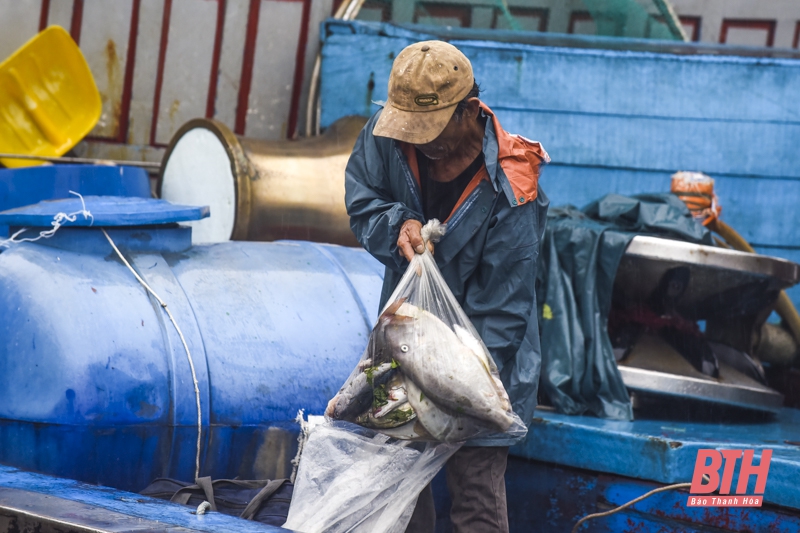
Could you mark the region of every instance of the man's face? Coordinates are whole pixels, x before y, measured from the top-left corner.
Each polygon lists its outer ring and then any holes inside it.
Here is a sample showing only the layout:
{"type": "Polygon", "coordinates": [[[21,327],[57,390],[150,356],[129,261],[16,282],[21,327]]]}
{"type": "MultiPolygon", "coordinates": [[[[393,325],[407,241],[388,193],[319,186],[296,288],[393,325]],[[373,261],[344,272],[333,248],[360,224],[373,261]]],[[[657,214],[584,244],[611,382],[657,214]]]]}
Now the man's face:
{"type": "Polygon", "coordinates": [[[483,137],[483,132],[479,130],[473,131],[477,126],[476,118],[480,107],[480,101],[476,98],[470,98],[466,109],[459,119],[454,112],[441,134],[429,143],[414,145],[429,159],[443,159],[448,158],[457,153],[465,148],[462,142],[467,135],[473,134],[481,138],[483,137]]]}
{"type": "Polygon", "coordinates": [[[428,143],[415,145],[427,158],[434,160],[445,159],[457,151],[460,144],[468,130],[466,117],[457,118],[454,113],[447,125],[437,138],[428,143]]]}

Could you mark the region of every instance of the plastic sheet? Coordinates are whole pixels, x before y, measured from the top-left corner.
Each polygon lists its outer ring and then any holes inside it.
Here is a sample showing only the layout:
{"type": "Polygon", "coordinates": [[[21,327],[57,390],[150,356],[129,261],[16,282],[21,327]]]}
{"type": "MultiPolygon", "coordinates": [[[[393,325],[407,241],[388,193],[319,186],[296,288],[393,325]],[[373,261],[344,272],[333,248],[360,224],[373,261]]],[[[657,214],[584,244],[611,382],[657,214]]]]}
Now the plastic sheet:
{"type": "Polygon", "coordinates": [[[419,493],[433,478],[460,445],[428,442],[415,442],[393,439],[381,433],[346,422],[326,421],[310,430],[301,458],[295,481],[295,487],[287,521],[283,527],[305,533],[403,533],[410,519],[419,493]]]}
{"type": "Polygon", "coordinates": [[[542,343],[542,366],[541,387],[551,404],[561,413],[577,415],[587,413],[603,418],[629,420],[633,418],[629,395],[617,367],[607,329],[607,322],[612,300],[612,290],[619,263],[631,239],[638,234],[653,235],[702,244],[713,244],[708,230],[693,218],[687,207],[678,197],[671,194],[644,194],[630,197],[610,193],[579,210],[571,206],[550,208],[538,273],[539,278],[537,300],[540,304],[539,321],[542,343]]]}

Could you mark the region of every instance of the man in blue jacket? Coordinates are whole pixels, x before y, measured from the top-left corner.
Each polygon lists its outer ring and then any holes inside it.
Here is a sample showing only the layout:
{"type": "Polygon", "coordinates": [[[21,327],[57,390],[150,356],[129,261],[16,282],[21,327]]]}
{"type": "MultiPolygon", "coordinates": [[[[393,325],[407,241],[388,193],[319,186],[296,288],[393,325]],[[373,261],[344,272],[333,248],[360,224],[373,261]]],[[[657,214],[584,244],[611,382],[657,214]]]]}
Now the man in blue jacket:
{"type": "MultiPolygon", "coordinates": [[[[446,282],[493,356],[516,413],[529,425],[534,411],[541,360],[535,294],[537,261],[549,202],[538,186],[540,166],[550,160],[540,144],[505,132],[490,109],[478,99],[479,91],[469,60],[454,46],[437,40],[409,45],[395,59],[389,81],[388,102],[368,122],[357,140],[346,169],[346,204],[353,232],[365,249],[386,266],[380,306],[384,306],[415,253],[424,252],[420,230],[425,221],[436,218],[447,223],[447,233],[436,246],[434,257],[446,282]]],[[[446,464],[447,481],[452,500],[451,517],[455,532],[508,532],[504,477],[510,441],[504,446],[481,446],[477,440],[461,448],[446,464]]],[[[434,531],[433,501],[429,486],[420,496],[408,532],[434,531]]]]}

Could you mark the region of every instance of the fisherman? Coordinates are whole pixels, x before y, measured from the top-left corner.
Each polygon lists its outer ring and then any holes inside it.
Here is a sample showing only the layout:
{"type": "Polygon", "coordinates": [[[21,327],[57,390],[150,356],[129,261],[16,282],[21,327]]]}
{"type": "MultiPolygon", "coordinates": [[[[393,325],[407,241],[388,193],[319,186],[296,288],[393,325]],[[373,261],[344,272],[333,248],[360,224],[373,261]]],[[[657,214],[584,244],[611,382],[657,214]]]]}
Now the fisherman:
{"type": "MultiPolygon", "coordinates": [[[[538,186],[540,167],[550,159],[539,143],[505,132],[493,112],[479,98],[480,89],[473,76],[471,63],[457,48],[443,41],[425,41],[408,46],[395,58],[389,80],[387,103],[367,122],[356,143],[346,169],[346,204],[353,232],[365,249],[386,266],[380,304],[383,308],[414,255],[425,251],[420,228],[433,217],[447,223],[447,233],[437,245],[434,256],[447,284],[493,356],[514,409],[527,425],[533,418],[541,362],[535,291],[538,257],[549,201],[538,186]]],[[[509,441],[502,446],[481,446],[481,441],[469,441],[446,464],[446,478],[452,501],[451,518],[455,532],[508,532],[505,478],[509,441]]],[[[434,532],[435,516],[430,485],[420,495],[407,532],[434,532]]]]}

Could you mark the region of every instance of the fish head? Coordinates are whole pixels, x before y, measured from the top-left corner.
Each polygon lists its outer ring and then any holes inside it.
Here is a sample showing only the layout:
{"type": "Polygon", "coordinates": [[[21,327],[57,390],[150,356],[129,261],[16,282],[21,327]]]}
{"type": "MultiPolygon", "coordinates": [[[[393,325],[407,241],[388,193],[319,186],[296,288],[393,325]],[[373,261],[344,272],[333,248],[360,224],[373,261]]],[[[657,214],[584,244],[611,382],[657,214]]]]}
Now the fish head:
{"type": "Polygon", "coordinates": [[[383,346],[385,351],[385,355],[389,356],[396,360],[406,359],[411,356],[417,343],[416,340],[417,324],[418,320],[416,318],[399,315],[390,315],[382,318],[382,325],[384,341],[383,346]]]}

